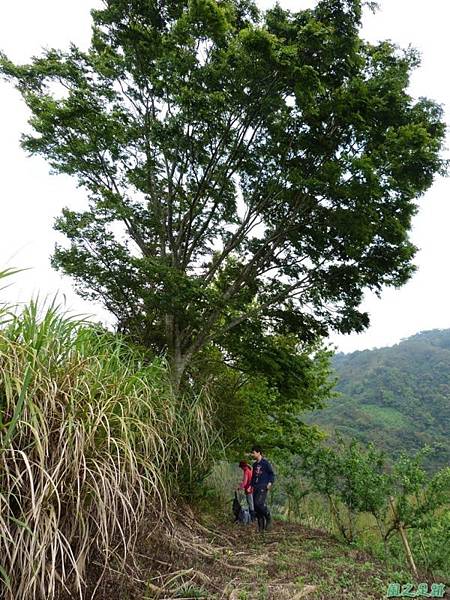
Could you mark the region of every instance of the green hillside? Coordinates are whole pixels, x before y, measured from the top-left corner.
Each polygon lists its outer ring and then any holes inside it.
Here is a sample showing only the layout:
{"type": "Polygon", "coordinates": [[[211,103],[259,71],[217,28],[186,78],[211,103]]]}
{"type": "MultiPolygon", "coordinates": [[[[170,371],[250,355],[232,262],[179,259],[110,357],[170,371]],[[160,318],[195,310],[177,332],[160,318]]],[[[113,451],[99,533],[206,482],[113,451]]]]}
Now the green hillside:
{"type": "Polygon", "coordinates": [[[316,411],[307,418],[308,422],[316,423],[326,430],[336,430],[347,436],[353,436],[363,441],[374,441],[394,457],[404,450],[414,452],[426,444],[436,446],[435,454],[427,459],[428,466],[434,468],[450,464],[450,330],[433,330],[419,333],[391,347],[356,352],[349,354],[338,353],[332,361],[338,378],[336,389],[340,395],[330,401],[328,407],[321,411],[316,411]]]}

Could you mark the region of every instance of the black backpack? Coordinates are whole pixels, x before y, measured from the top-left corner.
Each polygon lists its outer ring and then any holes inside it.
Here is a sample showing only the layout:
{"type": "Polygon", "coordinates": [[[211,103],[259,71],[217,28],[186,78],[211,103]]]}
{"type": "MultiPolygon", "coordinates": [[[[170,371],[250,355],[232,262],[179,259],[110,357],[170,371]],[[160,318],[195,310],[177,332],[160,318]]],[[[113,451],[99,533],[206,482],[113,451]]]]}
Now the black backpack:
{"type": "Polygon", "coordinates": [[[251,523],[251,516],[248,508],[243,508],[240,502],[236,491],[235,493],[232,505],[232,509],[235,519],[234,523],[240,523],[247,524],[251,523]]]}

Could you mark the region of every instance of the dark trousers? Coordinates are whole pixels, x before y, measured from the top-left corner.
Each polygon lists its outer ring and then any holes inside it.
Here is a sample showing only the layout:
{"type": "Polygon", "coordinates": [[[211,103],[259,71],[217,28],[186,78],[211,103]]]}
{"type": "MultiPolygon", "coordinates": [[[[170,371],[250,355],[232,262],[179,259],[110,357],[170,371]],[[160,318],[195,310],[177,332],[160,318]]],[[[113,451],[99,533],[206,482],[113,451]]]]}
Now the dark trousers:
{"type": "Polygon", "coordinates": [[[265,529],[270,521],[271,519],[270,512],[266,504],[267,492],[267,487],[263,486],[265,487],[255,488],[253,493],[254,507],[258,522],[259,529],[265,529]]]}

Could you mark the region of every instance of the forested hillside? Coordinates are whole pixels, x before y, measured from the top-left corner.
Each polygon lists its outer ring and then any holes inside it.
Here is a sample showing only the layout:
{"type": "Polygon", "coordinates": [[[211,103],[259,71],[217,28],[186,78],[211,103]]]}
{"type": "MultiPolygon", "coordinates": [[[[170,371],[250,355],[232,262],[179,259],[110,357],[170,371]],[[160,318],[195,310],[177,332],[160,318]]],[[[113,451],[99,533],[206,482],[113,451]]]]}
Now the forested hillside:
{"type": "Polygon", "coordinates": [[[397,455],[401,450],[414,451],[426,444],[436,445],[436,452],[428,458],[427,464],[434,468],[450,463],[450,330],[433,330],[419,333],[392,347],[336,355],[333,360],[338,379],[336,389],[340,395],[332,400],[323,411],[315,411],[308,421],[316,423],[327,430],[334,429],[347,436],[353,436],[364,441],[373,441],[393,455],[397,455]]]}

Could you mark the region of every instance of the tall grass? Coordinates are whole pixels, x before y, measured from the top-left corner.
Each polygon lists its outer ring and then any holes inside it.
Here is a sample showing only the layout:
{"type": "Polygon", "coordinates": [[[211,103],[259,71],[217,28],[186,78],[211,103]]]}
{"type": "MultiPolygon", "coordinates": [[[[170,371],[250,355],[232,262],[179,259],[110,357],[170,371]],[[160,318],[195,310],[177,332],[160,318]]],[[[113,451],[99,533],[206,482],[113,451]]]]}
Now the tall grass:
{"type": "Polygon", "coordinates": [[[53,598],[59,588],[71,587],[82,599],[87,564],[94,554],[106,564],[114,555],[124,562],[131,551],[143,518],[151,517],[155,524],[168,513],[171,498],[178,490],[180,480],[186,487],[196,475],[198,466],[209,462],[214,436],[210,406],[204,398],[175,398],[171,391],[165,360],[157,358],[148,363],[142,353],[128,346],[122,338],[62,315],[56,306],[50,306],[40,316],[37,304],[32,303],[0,327],[0,583],[3,579],[5,599],[53,598]]]}

